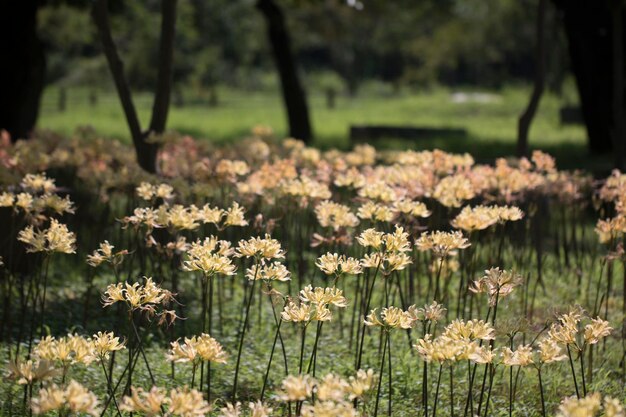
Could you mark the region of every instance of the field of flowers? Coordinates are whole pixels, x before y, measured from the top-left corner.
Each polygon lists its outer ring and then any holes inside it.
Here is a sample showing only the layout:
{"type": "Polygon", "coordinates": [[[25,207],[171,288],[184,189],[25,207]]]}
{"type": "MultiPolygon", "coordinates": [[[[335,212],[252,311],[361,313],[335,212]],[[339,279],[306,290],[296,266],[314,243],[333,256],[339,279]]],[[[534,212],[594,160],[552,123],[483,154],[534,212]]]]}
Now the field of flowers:
{"type": "Polygon", "coordinates": [[[166,137],[159,158],[160,175],[148,175],[136,166],[132,150],[121,143],[102,140],[87,130],[65,139],[48,133],[35,140],[0,147],[0,359],[4,378],[0,382],[0,415],[183,416],[427,416],[624,416],[626,369],[626,255],[622,244],[626,230],[626,175],[617,172],[598,180],[585,173],[558,171],[554,158],[536,150],[530,159],[499,159],[488,165],[476,164],[471,155],[431,151],[380,151],[363,144],[349,152],[319,151],[293,139],[277,140],[269,128],[256,127],[247,139],[217,149],[188,137],[166,137]]]}

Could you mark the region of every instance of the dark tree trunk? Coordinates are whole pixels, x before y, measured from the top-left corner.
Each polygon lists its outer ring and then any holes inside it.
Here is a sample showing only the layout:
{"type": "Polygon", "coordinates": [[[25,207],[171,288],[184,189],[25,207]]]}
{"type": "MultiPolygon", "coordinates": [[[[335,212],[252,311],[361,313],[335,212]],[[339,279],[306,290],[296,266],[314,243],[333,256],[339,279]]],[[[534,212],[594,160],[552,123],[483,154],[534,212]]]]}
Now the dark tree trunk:
{"type": "Polygon", "coordinates": [[[168,49],[172,49],[173,39],[170,41],[169,26],[171,20],[172,30],[174,30],[175,10],[171,13],[169,9],[171,2],[175,9],[176,1],[164,0],[163,9],[168,11],[167,16],[163,15],[163,28],[168,28],[161,36],[161,52],[166,51],[165,57],[160,57],[160,66],[169,55],[169,61],[165,63],[165,67],[159,69],[157,90],[155,96],[152,119],[149,131],[144,133],[141,128],[128,82],[124,73],[124,65],[113,40],[109,19],[108,0],[95,0],[92,10],[92,15],[98,31],[104,52],[124,111],[137,156],[137,161],[142,168],[148,172],[153,173],[157,171],[156,161],[158,148],[157,143],[151,143],[148,139],[151,132],[161,133],[165,127],[169,103],[172,69],[172,53],[168,49]],[[159,132],[156,128],[160,128],[159,132]]]}
{"type": "Polygon", "coordinates": [[[613,87],[612,91],[613,121],[612,139],[615,152],[615,167],[624,170],[626,163],[626,134],[624,100],[624,53],[623,8],[622,0],[611,0],[612,16],[612,24],[613,34],[612,38],[613,60],[613,87]]]}
{"type": "Polygon", "coordinates": [[[283,13],[279,6],[272,0],[258,0],[256,6],[263,14],[267,23],[268,35],[272,49],[274,60],[278,70],[282,88],[282,94],[288,117],[290,135],[295,138],[300,139],[308,143],[312,138],[308,107],[306,97],[300,81],[292,52],[287,28],[283,13]]]}
{"type": "Polygon", "coordinates": [[[583,116],[588,134],[590,151],[594,153],[609,152],[612,148],[611,127],[613,123],[612,98],[613,81],[612,48],[611,42],[612,24],[610,9],[607,0],[590,1],[586,0],[553,0],[562,12],[565,32],[568,40],[571,65],[578,88],[583,116]]]}
{"type": "Polygon", "coordinates": [[[536,32],[537,36],[535,50],[535,73],[533,90],[527,107],[520,117],[518,123],[517,157],[528,156],[528,137],[531,124],[536,112],[543,94],[545,81],[545,60],[546,50],[545,27],[547,0],[538,0],[537,23],[536,32]]]}
{"type": "Polygon", "coordinates": [[[40,4],[38,0],[22,0],[18,1],[0,1],[0,55],[2,59],[0,66],[0,128],[8,131],[13,142],[20,139],[29,137],[35,125],[38,116],[40,100],[44,85],[45,65],[45,57],[43,45],[37,35],[37,11],[40,4]]]}
{"type": "Polygon", "coordinates": [[[158,73],[157,83],[149,131],[159,134],[165,130],[170,101],[173,77],[173,62],[176,16],[176,4],[177,0],[162,0],[161,6],[162,18],[158,73]]]}

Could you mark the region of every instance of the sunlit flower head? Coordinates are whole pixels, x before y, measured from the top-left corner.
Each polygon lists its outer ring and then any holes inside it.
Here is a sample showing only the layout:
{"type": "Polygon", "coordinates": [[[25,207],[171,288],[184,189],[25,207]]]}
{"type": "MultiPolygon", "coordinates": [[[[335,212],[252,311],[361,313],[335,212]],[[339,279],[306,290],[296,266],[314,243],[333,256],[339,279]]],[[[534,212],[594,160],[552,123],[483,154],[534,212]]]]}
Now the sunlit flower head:
{"type": "Polygon", "coordinates": [[[489,297],[489,302],[491,306],[495,306],[498,301],[507,296],[514,290],[514,288],[522,284],[523,278],[518,274],[512,271],[500,270],[502,269],[496,267],[485,271],[485,275],[481,278],[475,281],[470,288],[470,291],[477,293],[486,293],[489,297]]]}
{"type": "Polygon", "coordinates": [[[308,375],[291,376],[291,375],[285,378],[282,382],[282,389],[278,396],[279,400],[292,402],[295,401],[303,401],[312,396],[316,381],[308,375]]]}
{"type": "Polygon", "coordinates": [[[54,384],[40,390],[38,396],[32,399],[31,407],[34,414],[43,414],[52,411],[67,412],[79,414],[87,414],[93,416],[100,416],[99,402],[95,394],[91,392],[79,383],[73,380],[69,382],[66,388],[62,388],[54,384]]]}
{"type": "Polygon", "coordinates": [[[120,350],[125,348],[124,343],[119,341],[119,337],[116,337],[113,332],[99,332],[93,335],[92,341],[94,350],[96,355],[99,359],[108,359],[110,353],[120,350]]]}
{"type": "Polygon", "coordinates": [[[412,315],[410,311],[405,311],[400,308],[391,306],[383,308],[379,316],[376,309],[373,309],[368,315],[364,321],[365,326],[379,326],[391,329],[408,329],[414,326],[415,320],[414,316],[412,315]]]}
{"type": "Polygon", "coordinates": [[[279,241],[270,237],[270,235],[266,234],[265,238],[253,237],[247,240],[240,240],[234,256],[241,257],[249,257],[260,258],[261,260],[280,259],[285,257],[284,252],[279,241]]]}
{"type": "Polygon", "coordinates": [[[464,249],[470,246],[470,244],[460,231],[451,232],[433,231],[431,232],[425,232],[416,240],[415,245],[419,251],[431,251],[438,257],[443,257],[455,254],[458,249],[464,249]]]}

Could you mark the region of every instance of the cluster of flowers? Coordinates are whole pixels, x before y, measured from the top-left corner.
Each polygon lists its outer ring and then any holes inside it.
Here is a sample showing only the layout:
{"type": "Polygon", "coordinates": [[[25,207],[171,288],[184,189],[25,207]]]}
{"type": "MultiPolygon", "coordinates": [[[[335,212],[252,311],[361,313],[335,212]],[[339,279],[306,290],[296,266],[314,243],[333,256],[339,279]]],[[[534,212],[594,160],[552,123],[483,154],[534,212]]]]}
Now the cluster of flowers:
{"type": "MultiPolygon", "coordinates": [[[[388,336],[392,329],[412,329],[422,322],[425,331],[414,347],[423,361],[451,364],[462,361],[493,366],[541,366],[566,359],[572,349],[582,358],[586,349],[609,335],[612,329],[602,317],[592,319],[576,309],[559,317],[540,341],[515,347],[495,347],[495,321],[453,319],[437,337],[436,327],[447,312],[437,301],[422,308],[390,305],[369,309],[377,273],[385,276],[385,298],[397,273],[408,269],[420,252],[429,253],[436,300],[442,301],[439,281],[459,268],[459,251],[469,248],[476,232],[519,221],[536,210],[525,198],[538,194],[568,202],[580,201],[592,189],[589,177],[557,171],[553,158],[539,151],[514,163],[500,158],[493,166],[476,164],[471,156],[434,151],[381,153],[364,144],[348,152],[321,152],[291,138],[275,145],[267,142],[272,132],[258,128],[242,147],[220,150],[210,157],[189,137],[165,144],[161,157],[162,176],[155,179],[126,166],[127,174],[110,174],[126,158],[116,144],[106,156],[93,151],[99,142],[75,156],[69,151],[73,145],[60,144],[44,158],[19,158],[30,145],[20,145],[2,162],[16,172],[27,167],[37,169],[76,164],[79,179],[97,189],[105,201],[115,192],[134,190],[142,205],[121,220],[123,227],[143,232],[145,248],[167,257],[175,268],[203,276],[203,296],[210,278],[237,275],[236,260],[241,257],[242,273],[250,286],[237,361],[237,371],[255,282],[262,281],[269,294],[283,298],[284,304],[276,322],[278,336],[283,344],[278,320],[300,324],[304,332],[311,322],[323,323],[333,320],[333,309],[347,308],[346,288],[336,287],[341,277],[365,275],[372,289],[362,289],[360,324],[382,328],[388,336]],[[322,230],[313,231],[312,247],[328,246],[333,248],[316,259],[315,266],[333,282],[323,287],[305,286],[294,297],[284,296],[272,288],[273,283],[291,280],[282,243],[268,235],[240,239],[236,246],[218,236],[236,234],[226,228],[250,226],[244,207],[261,207],[252,227],[270,232],[277,210],[287,230],[291,220],[301,230],[300,219],[285,206],[310,214],[322,230]],[[455,230],[426,230],[424,223],[443,211],[453,216],[445,221],[455,230]],[[171,162],[186,149],[192,157],[179,167],[171,162]],[[354,240],[358,244],[350,254],[333,252],[340,246],[350,246],[354,240]]],[[[73,335],[61,338],[44,337],[33,349],[33,360],[11,364],[11,375],[21,384],[46,383],[31,403],[36,413],[65,409],[94,415],[100,410],[96,397],[75,381],[65,384],[65,375],[70,365],[100,363],[125,345],[111,333],[99,333],[90,338],[73,335]],[[59,373],[64,381],[59,385],[50,383],[59,373]]],[[[28,174],[0,194],[0,205],[21,215],[28,225],[17,236],[28,252],[75,253],[77,236],[53,217],[75,212],[69,197],[61,198],[54,181],[43,174],[28,174]]],[[[373,385],[373,372],[361,371],[348,381],[331,374],[319,380],[305,374],[285,379],[279,400],[296,403],[301,416],[358,415],[350,401],[361,398],[373,385]]],[[[106,240],[86,259],[89,266],[111,265],[116,272],[116,282],[105,289],[103,305],[124,304],[130,313],[132,326],[135,311],[170,325],[177,318],[175,309],[167,309],[175,295],[148,277],[139,282],[121,282],[116,271],[130,252],[116,249],[106,240]]],[[[204,415],[212,409],[201,393],[195,389],[191,388],[135,390],[118,404],[121,411],[168,415],[204,415]]],[[[626,175],[615,172],[597,193],[597,201],[610,204],[615,216],[599,221],[596,229],[602,242],[615,242],[626,233],[626,175]]],[[[173,341],[165,357],[171,362],[192,364],[194,370],[207,362],[226,363],[228,356],[221,344],[202,328],[201,334],[173,341]]],[[[493,267],[475,281],[467,261],[461,282],[472,293],[486,294],[491,310],[525,280],[516,272],[493,267]]],[[[593,397],[562,403],[561,414],[587,408],[621,415],[616,404],[593,397]]],[[[273,412],[264,402],[249,403],[249,414],[259,417],[273,412]]],[[[221,409],[223,417],[242,414],[240,402],[221,409]]],[[[36,296],[33,302],[44,316],[45,288],[41,302],[36,296]]],[[[317,339],[312,362],[317,358],[317,339]]]]}

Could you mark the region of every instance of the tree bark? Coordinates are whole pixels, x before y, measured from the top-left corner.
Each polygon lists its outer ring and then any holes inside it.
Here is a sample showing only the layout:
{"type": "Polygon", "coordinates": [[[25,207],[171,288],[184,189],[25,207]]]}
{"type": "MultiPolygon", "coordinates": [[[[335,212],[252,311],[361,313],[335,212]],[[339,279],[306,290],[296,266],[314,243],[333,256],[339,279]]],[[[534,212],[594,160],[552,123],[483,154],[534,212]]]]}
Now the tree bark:
{"type": "Polygon", "coordinates": [[[284,103],[287,111],[290,135],[307,143],[312,140],[312,132],[310,122],[308,106],[305,93],[300,81],[290,44],[290,40],[283,13],[279,6],[272,0],[258,0],[256,6],[265,18],[267,24],[268,36],[272,49],[274,59],[279,75],[284,103]]]}
{"type": "Polygon", "coordinates": [[[568,0],[553,0],[562,13],[565,32],[567,39],[572,70],[574,74],[579,93],[583,115],[589,140],[589,148],[592,153],[605,153],[612,150],[611,126],[613,122],[612,109],[612,68],[611,25],[610,10],[606,1],[568,0]]]}
{"type": "Polygon", "coordinates": [[[537,35],[535,50],[535,73],[533,90],[527,107],[520,117],[518,123],[517,157],[528,156],[528,137],[531,124],[535,115],[544,91],[545,77],[545,60],[546,50],[545,27],[547,0],[538,0],[536,35],[537,35]]]}
{"type": "Polygon", "coordinates": [[[147,142],[148,135],[142,132],[136,110],[132,99],[132,95],[123,68],[123,62],[118,54],[116,45],[112,37],[108,11],[108,0],[95,0],[92,9],[92,16],[97,27],[103,48],[122,106],[131,135],[135,149],[138,163],[145,170],[151,173],[156,173],[156,157],[158,148],[156,144],[147,142]]]}
{"type": "Polygon", "coordinates": [[[176,18],[176,6],[177,0],[162,0],[161,4],[162,20],[157,83],[149,131],[159,134],[165,130],[170,102],[171,93],[173,78],[173,64],[176,18]]]}
{"type": "Polygon", "coordinates": [[[622,0],[611,0],[612,14],[612,22],[613,76],[612,102],[613,112],[613,126],[612,135],[616,168],[624,171],[626,159],[626,139],[624,99],[624,58],[623,7],[622,0]]]}
{"type": "Polygon", "coordinates": [[[8,130],[12,141],[28,138],[34,128],[38,116],[40,101],[44,85],[45,65],[45,55],[43,45],[37,34],[37,10],[41,3],[37,0],[22,0],[18,2],[8,1],[0,2],[0,55],[2,59],[0,66],[0,129],[8,130]]]}

